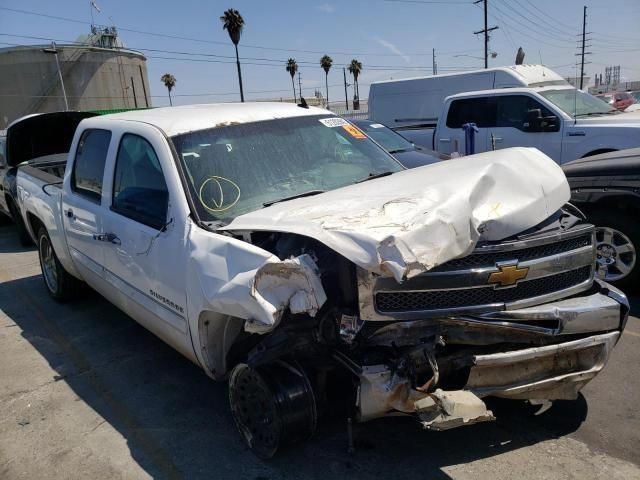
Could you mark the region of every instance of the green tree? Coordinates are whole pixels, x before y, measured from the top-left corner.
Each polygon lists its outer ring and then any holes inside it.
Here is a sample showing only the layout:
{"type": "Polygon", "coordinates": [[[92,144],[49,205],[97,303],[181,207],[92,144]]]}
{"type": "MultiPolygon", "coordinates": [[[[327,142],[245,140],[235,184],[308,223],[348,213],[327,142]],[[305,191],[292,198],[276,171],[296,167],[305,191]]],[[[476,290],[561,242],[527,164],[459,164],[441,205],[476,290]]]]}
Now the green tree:
{"type": "Polygon", "coordinates": [[[329,107],[328,81],[328,74],[331,68],[333,60],[330,56],[324,55],[320,60],[320,64],[325,73],[326,100],[327,108],[329,107]]]}
{"type": "Polygon", "coordinates": [[[223,29],[227,31],[231,40],[235,47],[236,59],[240,91],[241,102],[244,102],[244,96],[240,62],[239,61],[238,46],[245,23],[243,18],[237,10],[228,8],[220,18],[223,24],[223,29]]]}
{"type": "Polygon", "coordinates": [[[298,66],[294,58],[289,58],[286,65],[286,71],[290,73],[291,78],[293,91],[294,95],[294,102],[298,103],[297,102],[295,87],[294,78],[298,70],[298,66]]]}
{"type": "Polygon", "coordinates": [[[176,83],[176,79],[172,74],[166,73],[162,75],[161,80],[164,84],[168,91],[168,94],[171,107],[172,106],[172,102],[171,93],[172,89],[175,87],[176,83]]]}
{"type": "Polygon", "coordinates": [[[353,75],[354,81],[354,98],[359,101],[359,89],[358,78],[362,70],[362,63],[355,59],[352,60],[348,67],[348,71],[353,75]]]}

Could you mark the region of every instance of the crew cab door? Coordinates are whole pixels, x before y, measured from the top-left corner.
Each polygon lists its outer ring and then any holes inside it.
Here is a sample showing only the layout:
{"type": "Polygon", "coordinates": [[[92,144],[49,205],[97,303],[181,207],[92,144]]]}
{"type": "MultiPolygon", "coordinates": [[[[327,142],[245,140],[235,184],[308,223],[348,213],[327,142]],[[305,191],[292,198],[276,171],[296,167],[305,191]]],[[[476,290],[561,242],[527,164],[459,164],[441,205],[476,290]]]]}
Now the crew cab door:
{"type": "Polygon", "coordinates": [[[145,124],[128,125],[125,121],[125,126],[114,131],[116,149],[114,157],[107,169],[109,173],[109,190],[103,215],[105,232],[109,236],[105,246],[105,276],[116,297],[114,301],[144,326],[169,344],[189,357],[193,356],[186,317],[186,296],[185,285],[187,257],[185,242],[186,219],[175,213],[177,209],[171,200],[179,194],[175,191],[170,193],[167,171],[173,174],[173,179],[177,176],[167,141],[157,129],[145,124]]]}
{"type": "Polygon", "coordinates": [[[492,125],[495,110],[487,97],[479,97],[475,98],[453,99],[445,109],[445,115],[441,116],[434,136],[434,147],[438,152],[448,154],[455,152],[465,153],[465,133],[461,126],[467,123],[475,123],[479,130],[475,135],[475,153],[480,153],[487,150],[487,127],[492,125]]]}
{"type": "Polygon", "coordinates": [[[65,180],[68,184],[68,188],[63,188],[62,211],[64,228],[69,252],[83,279],[98,291],[102,290],[104,279],[104,242],[100,241],[100,235],[104,230],[102,212],[105,165],[109,152],[112,135],[111,131],[102,129],[86,129],[82,133],[78,141],[69,178],[65,180]]]}
{"type": "Polygon", "coordinates": [[[560,164],[562,153],[562,143],[561,120],[544,105],[535,98],[525,94],[513,94],[511,95],[498,95],[492,98],[495,103],[495,121],[489,130],[487,139],[490,149],[498,150],[499,149],[519,146],[537,148],[560,164]]]}

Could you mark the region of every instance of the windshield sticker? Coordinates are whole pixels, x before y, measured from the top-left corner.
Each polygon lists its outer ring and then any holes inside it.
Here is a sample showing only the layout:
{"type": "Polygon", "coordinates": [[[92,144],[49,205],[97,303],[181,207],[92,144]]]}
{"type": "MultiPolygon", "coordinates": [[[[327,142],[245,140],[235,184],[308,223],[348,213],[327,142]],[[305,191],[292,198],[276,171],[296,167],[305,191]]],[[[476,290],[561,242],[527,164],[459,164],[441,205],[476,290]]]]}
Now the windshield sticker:
{"type": "Polygon", "coordinates": [[[372,128],[385,128],[385,126],[381,124],[377,123],[373,123],[375,124],[368,125],[372,128]]]}
{"type": "Polygon", "coordinates": [[[332,118],[327,118],[319,119],[320,122],[324,125],[328,127],[337,127],[342,126],[349,125],[347,121],[341,118],[337,117],[330,117],[332,118]]]}
{"type": "Polygon", "coordinates": [[[361,130],[354,126],[350,124],[345,124],[347,125],[343,125],[343,129],[349,133],[353,138],[360,139],[366,139],[366,136],[361,130]]]}

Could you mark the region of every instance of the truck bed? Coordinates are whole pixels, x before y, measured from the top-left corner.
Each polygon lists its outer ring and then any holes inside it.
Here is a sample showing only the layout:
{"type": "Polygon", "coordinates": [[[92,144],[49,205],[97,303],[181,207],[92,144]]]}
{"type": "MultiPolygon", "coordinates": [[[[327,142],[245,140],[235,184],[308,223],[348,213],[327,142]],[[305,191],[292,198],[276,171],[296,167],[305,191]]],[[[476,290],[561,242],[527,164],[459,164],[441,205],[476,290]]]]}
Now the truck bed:
{"type": "Polygon", "coordinates": [[[47,183],[54,183],[61,182],[64,177],[67,161],[67,153],[63,153],[61,154],[49,155],[32,160],[26,165],[20,167],[24,172],[47,183]]]}

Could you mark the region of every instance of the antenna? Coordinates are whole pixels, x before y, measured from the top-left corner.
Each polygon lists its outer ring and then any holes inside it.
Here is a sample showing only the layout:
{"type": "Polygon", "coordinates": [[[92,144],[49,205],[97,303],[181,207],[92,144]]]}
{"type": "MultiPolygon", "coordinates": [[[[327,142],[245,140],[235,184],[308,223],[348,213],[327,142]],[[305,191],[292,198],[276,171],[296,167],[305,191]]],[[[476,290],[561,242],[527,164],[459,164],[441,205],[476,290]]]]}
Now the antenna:
{"type": "MultiPolygon", "coordinates": [[[[574,126],[577,122],[577,92],[578,90],[577,86],[574,86],[574,110],[573,114],[574,118],[574,126]]],[[[576,75],[575,79],[577,80],[578,70],[577,72],[578,67],[578,63],[576,61],[575,68],[576,75]]]]}
{"type": "Polygon", "coordinates": [[[546,75],[543,62],[542,59],[541,52],[539,49],[539,55],[540,63],[542,67],[542,76],[545,77],[546,75]]]}

